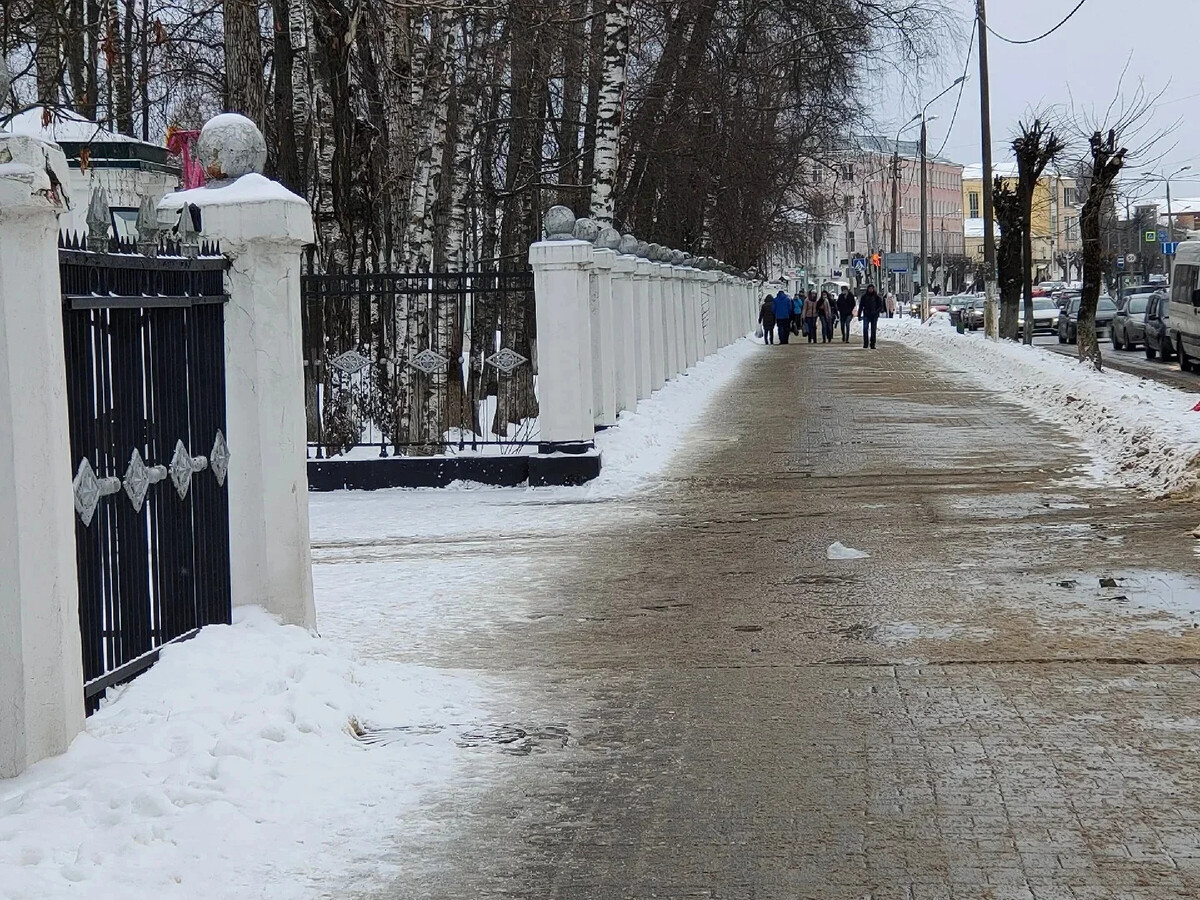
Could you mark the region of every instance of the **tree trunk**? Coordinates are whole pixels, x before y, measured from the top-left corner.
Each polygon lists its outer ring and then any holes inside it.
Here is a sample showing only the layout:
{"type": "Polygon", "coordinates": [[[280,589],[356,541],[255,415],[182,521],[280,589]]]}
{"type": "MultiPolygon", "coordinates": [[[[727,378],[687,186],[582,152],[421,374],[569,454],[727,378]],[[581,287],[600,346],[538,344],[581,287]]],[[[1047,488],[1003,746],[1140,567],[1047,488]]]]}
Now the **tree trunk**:
{"type": "Polygon", "coordinates": [[[275,122],[274,137],[274,176],[288,189],[302,196],[307,194],[301,167],[296,135],[295,50],[293,43],[290,0],[272,0],[274,72],[273,98],[275,122]]]}
{"type": "Polygon", "coordinates": [[[607,0],[605,12],[605,40],[597,117],[591,201],[591,217],[602,226],[611,226],[614,220],[615,208],[614,194],[618,172],[622,105],[625,90],[628,53],[630,0],[607,0]]]}
{"type": "Polygon", "coordinates": [[[225,65],[225,111],[241,113],[256,123],[260,129],[265,129],[266,118],[262,48],[259,21],[259,0],[223,0],[225,65]]]}
{"type": "Polygon", "coordinates": [[[1083,278],[1077,340],[1079,360],[1091,362],[1098,371],[1102,366],[1102,357],[1095,325],[1095,319],[1105,266],[1102,238],[1102,220],[1106,203],[1111,195],[1112,188],[1124,164],[1126,150],[1117,146],[1117,132],[1111,128],[1105,136],[1096,131],[1090,139],[1091,170],[1087,195],[1080,218],[1082,244],[1083,278]]]}
{"type": "Polygon", "coordinates": [[[60,102],[61,58],[61,44],[62,38],[57,5],[53,0],[35,0],[33,7],[33,23],[36,45],[34,49],[37,77],[37,102],[46,109],[58,108],[60,102]]]}

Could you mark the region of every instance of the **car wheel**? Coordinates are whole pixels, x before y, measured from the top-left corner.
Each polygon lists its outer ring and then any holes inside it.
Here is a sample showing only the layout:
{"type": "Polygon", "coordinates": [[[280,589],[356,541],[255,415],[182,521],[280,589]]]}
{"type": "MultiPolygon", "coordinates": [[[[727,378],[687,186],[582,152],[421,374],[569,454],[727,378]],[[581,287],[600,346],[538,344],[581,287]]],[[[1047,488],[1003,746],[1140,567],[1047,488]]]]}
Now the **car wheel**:
{"type": "Polygon", "coordinates": [[[1078,344],[1078,339],[1077,328],[1074,328],[1069,331],[1068,336],[1068,343],[1073,344],[1078,344]]]}
{"type": "Polygon", "coordinates": [[[1179,337],[1176,350],[1181,371],[1186,372],[1192,372],[1195,366],[1194,362],[1189,356],[1184,348],[1182,337],[1179,337]]]}
{"type": "Polygon", "coordinates": [[[1155,360],[1157,356],[1157,351],[1149,345],[1149,343],[1144,344],[1145,355],[1147,360],[1155,360]]]}
{"type": "Polygon", "coordinates": [[[1123,349],[1123,344],[1117,340],[1117,333],[1114,328],[1111,333],[1111,341],[1112,347],[1114,351],[1118,351],[1123,349]]]}
{"type": "Polygon", "coordinates": [[[1061,344],[1067,344],[1066,338],[1061,328],[1058,328],[1058,342],[1061,344]]]}

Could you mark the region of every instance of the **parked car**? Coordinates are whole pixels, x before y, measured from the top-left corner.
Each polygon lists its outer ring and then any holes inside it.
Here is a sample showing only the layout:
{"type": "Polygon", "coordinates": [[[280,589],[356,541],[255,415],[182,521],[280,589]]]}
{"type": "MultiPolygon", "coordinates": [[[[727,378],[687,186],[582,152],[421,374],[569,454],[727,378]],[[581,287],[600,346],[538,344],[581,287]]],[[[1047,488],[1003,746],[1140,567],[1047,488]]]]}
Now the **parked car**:
{"type": "MultiPolygon", "coordinates": [[[[1059,309],[1049,297],[1033,297],[1033,328],[1034,334],[1055,334],[1058,324],[1059,309]]],[[[1025,319],[1024,298],[1018,306],[1018,332],[1023,332],[1025,319]]]]}
{"type": "MultiPolygon", "coordinates": [[[[947,307],[946,311],[949,313],[951,323],[956,325],[961,317],[964,310],[972,305],[977,295],[969,294],[952,295],[946,299],[947,307]]],[[[964,318],[964,325],[968,324],[964,318]]],[[[936,311],[935,305],[932,309],[936,311]]]]}
{"type": "Polygon", "coordinates": [[[1140,292],[1126,295],[1117,306],[1117,311],[1112,320],[1110,335],[1113,350],[1133,349],[1145,343],[1145,313],[1153,292],[1149,293],[1140,292]]]}
{"type": "MultiPolygon", "coordinates": [[[[1059,343],[1076,343],[1078,339],[1078,318],[1082,297],[1074,296],[1065,307],[1060,309],[1057,326],[1059,343]]],[[[1117,310],[1116,304],[1110,296],[1102,295],[1098,301],[1095,322],[1097,337],[1102,337],[1107,331],[1117,310]]]]}
{"type": "Polygon", "coordinates": [[[1151,295],[1148,301],[1144,317],[1144,346],[1146,358],[1152,360],[1159,357],[1166,362],[1172,358],[1174,351],[1170,329],[1169,302],[1169,293],[1164,290],[1151,295]]]}
{"type": "Polygon", "coordinates": [[[986,297],[982,296],[978,296],[973,298],[968,306],[963,309],[964,326],[973,332],[984,326],[985,315],[986,297]]]}
{"type": "Polygon", "coordinates": [[[1178,245],[1172,274],[1169,298],[1169,331],[1182,371],[1200,371],[1200,241],[1185,241],[1178,245]]]}

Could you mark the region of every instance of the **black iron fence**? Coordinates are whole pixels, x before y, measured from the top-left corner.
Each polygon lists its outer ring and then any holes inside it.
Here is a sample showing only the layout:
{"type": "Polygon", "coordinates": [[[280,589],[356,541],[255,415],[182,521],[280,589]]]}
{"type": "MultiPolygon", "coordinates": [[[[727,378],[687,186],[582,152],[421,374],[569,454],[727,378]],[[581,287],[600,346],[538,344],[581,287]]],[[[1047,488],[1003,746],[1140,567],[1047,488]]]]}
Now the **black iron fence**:
{"type": "Polygon", "coordinates": [[[393,455],[422,456],[513,453],[537,445],[537,411],[533,366],[535,331],[533,280],[530,272],[308,274],[302,278],[305,384],[310,454],[316,458],[393,455]]]}
{"type": "MultiPolygon", "coordinates": [[[[229,516],[225,481],[230,456],[226,438],[223,259],[215,247],[198,248],[199,258],[170,256],[180,248],[161,243],[157,258],[125,252],[94,253],[79,249],[78,239],[63,239],[60,257],[67,386],[76,513],[76,539],[85,694],[91,712],[107,687],[128,679],[153,663],[163,644],[191,635],[202,625],[230,621],[229,516]]],[[[109,250],[133,250],[113,243],[109,250]]]]}

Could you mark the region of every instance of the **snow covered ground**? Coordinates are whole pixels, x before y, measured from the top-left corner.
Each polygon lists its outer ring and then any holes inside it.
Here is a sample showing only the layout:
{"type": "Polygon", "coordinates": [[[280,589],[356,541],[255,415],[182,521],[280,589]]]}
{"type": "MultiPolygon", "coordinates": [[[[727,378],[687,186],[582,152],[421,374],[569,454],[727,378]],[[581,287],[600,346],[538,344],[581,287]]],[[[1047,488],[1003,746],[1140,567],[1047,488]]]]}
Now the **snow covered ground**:
{"type": "Polygon", "coordinates": [[[1046,421],[1062,426],[1092,452],[1095,477],[1157,496],[1182,494],[1194,489],[1200,481],[1200,412],[1194,411],[1195,395],[1118,371],[1096,372],[1092,367],[1042,348],[987,340],[980,334],[958,334],[944,315],[925,325],[908,318],[880,321],[883,336],[905,343],[970,376],[983,387],[1002,391],[1046,421]]]}
{"type": "Polygon", "coordinates": [[[351,879],[416,877],[395,854],[397,835],[421,820],[413,814],[425,795],[486,782],[488,754],[459,747],[460,728],[490,723],[489,711],[509,687],[470,673],[436,666],[437,645],[468,629],[484,629],[524,610],[541,574],[520,567],[520,555],[479,552],[499,536],[576,541],[590,529],[610,526],[631,512],[621,499],[649,486],[717,392],[762,345],[743,339],[696,366],[598,437],[604,472],[597,481],[580,488],[502,489],[461,486],[449,489],[312,495],[312,525],[320,637],[277,623],[259,609],[239,609],[232,627],[207,627],[193,640],[166,648],[157,666],[111,696],[66,753],[0,784],[0,899],[52,898],[299,898],[337,895],[351,879]],[[354,738],[353,727],[393,728],[385,752],[354,738]]]}

